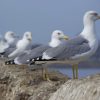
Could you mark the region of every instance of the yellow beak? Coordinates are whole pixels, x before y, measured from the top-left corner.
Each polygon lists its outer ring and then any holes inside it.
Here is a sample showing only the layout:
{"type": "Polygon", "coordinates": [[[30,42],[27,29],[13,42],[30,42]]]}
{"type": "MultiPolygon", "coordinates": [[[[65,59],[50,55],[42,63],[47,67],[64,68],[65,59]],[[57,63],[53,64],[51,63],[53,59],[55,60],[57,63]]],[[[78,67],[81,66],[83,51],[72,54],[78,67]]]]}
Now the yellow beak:
{"type": "Polygon", "coordinates": [[[27,39],[30,41],[32,41],[32,37],[31,37],[27,39]]]}
{"type": "Polygon", "coordinates": [[[68,40],[69,38],[69,37],[65,35],[61,37],[63,38],[62,39],[68,40]]]}
{"type": "Polygon", "coordinates": [[[99,16],[98,14],[97,19],[100,19],[100,15],[99,16]]]}

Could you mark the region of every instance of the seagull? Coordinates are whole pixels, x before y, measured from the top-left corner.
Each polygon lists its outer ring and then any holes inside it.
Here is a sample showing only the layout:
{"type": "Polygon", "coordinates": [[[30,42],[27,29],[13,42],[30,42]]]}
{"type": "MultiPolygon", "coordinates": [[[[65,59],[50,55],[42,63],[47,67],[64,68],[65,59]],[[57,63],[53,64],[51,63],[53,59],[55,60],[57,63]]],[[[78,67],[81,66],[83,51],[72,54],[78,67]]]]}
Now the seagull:
{"type": "MultiPolygon", "coordinates": [[[[99,18],[100,20],[100,15],[95,11],[89,11],[85,13],[83,20],[84,27],[81,33],[78,35],[70,39],[63,44],[60,45],[54,48],[51,48],[45,51],[42,56],[42,61],[46,61],[50,63],[54,63],[54,62],[49,60],[55,59],[53,60],[56,62],[65,63],[72,65],[73,75],[73,79],[78,79],[78,65],[79,63],[88,59],[94,54],[95,54],[96,51],[98,47],[98,40],[96,35],[95,26],[95,20],[96,22],[99,18]]],[[[37,62],[40,60],[38,59],[39,60],[35,60],[35,62],[37,62]]],[[[40,58],[41,61],[41,56],[40,58]]]]}
{"type": "Polygon", "coordinates": [[[11,31],[7,31],[9,32],[6,32],[4,38],[2,39],[0,39],[0,57],[3,58],[5,57],[5,52],[7,51],[8,53],[8,49],[16,46],[16,44],[19,39],[19,37],[15,35],[15,33],[11,31]]]}
{"type": "Polygon", "coordinates": [[[9,31],[5,33],[4,39],[1,39],[0,42],[0,52],[1,54],[5,52],[5,50],[11,46],[14,46],[18,39],[17,35],[16,37],[15,34],[15,33],[11,31],[9,31]]]}
{"type": "Polygon", "coordinates": [[[33,61],[36,57],[41,56],[42,56],[42,53],[46,50],[52,47],[56,47],[60,44],[62,43],[62,39],[68,39],[68,36],[64,35],[64,33],[60,30],[57,30],[53,31],[51,38],[51,40],[48,45],[41,45],[37,47],[32,49],[32,50],[27,51],[29,52],[25,52],[19,56],[18,56],[14,59],[14,63],[18,65],[28,64],[32,63],[30,62],[33,61]]]}
{"type": "Polygon", "coordinates": [[[13,46],[14,44],[14,47],[16,43],[19,39],[19,37],[14,35],[16,34],[15,33],[11,31],[9,31],[5,33],[5,40],[6,40],[8,44],[13,46]]]}
{"type": "Polygon", "coordinates": [[[16,48],[13,52],[8,55],[9,58],[13,59],[18,56],[22,53],[23,53],[23,50],[24,52],[31,43],[32,41],[32,33],[30,32],[25,32],[23,38],[17,42],[16,47],[16,48]]]}
{"type": "MultiPolygon", "coordinates": [[[[28,52],[25,52],[18,56],[10,63],[14,64],[21,65],[31,64],[30,65],[35,63],[32,63],[36,57],[38,59],[37,57],[40,56],[42,56],[42,53],[46,50],[50,48],[52,48],[56,47],[62,43],[63,41],[62,42],[63,39],[68,40],[69,37],[65,35],[64,34],[61,30],[57,30],[53,31],[53,32],[51,36],[51,41],[46,45],[40,45],[40,46],[33,49],[28,52]]],[[[48,69],[44,68],[43,71],[43,78],[44,80],[48,80],[49,81],[47,74],[44,75],[45,70],[47,72],[46,70],[48,69]]]]}
{"type": "Polygon", "coordinates": [[[62,42],[63,39],[68,40],[69,37],[65,35],[64,34],[61,30],[56,30],[54,31],[53,32],[51,36],[51,41],[46,45],[41,45],[33,49],[26,52],[24,52],[20,55],[16,57],[11,61],[6,62],[4,63],[8,65],[9,64],[25,65],[28,64],[35,64],[31,62],[37,57],[40,56],[42,56],[42,53],[46,50],[53,47],[56,47],[62,43],[63,41],[62,42]]]}

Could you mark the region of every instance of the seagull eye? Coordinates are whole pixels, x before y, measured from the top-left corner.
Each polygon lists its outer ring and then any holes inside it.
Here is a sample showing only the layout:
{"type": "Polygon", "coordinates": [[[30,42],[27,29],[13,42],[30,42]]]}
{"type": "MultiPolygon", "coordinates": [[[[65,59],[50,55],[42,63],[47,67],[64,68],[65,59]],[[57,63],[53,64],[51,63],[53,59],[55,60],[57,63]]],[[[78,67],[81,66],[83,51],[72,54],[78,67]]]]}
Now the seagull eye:
{"type": "Polygon", "coordinates": [[[11,33],[12,36],[15,34],[11,33]]]}
{"type": "Polygon", "coordinates": [[[28,37],[28,34],[26,34],[26,37],[28,37]]]}
{"type": "Polygon", "coordinates": [[[57,33],[59,35],[62,33],[57,33]]]}
{"type": "Polygon", "coordinates": [[[92,15],[97,16],[99,14],[95,13],[92,13],[92,15]]]}

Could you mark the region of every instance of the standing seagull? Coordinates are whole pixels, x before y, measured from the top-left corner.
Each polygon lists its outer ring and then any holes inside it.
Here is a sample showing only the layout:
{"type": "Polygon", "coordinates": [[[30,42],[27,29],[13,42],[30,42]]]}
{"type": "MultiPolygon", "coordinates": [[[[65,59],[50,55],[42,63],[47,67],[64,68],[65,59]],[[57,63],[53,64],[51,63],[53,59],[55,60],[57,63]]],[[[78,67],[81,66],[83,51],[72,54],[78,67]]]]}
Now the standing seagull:
{"type": "Polygon", "coordinates": [[[43,53],[42,60],[47,60],[52,63],[54,62],[48,60],[50,60],[55,59],[57,63],[58,62],[62,62],[67,63],[72,65],[73,69],[73,77],[74,79],[78,79],[78,64],[82,61],[86,60],[93,55],[96,51],[98,47],[98,41],[96,36],[95,27],[95,21],[99,19],[100,19],[100,15],[97,12],[93,11],[90,11],[86,12],[83,19],[84,27],[83,31],[77,36],[67,41],[66,42],[66,43],[60,45],[60,46],[47,50],[43,53]]]}
{"type": "MultiPolygon", "coordinates": [[[[42,46],[36,47],[36,48],[31,50],[28,52],[24,53],[19,56],[18,56],[13,60],[13,64],[23,65],[28,64],[35,64],[31,62],[35,61],[33,60],[36,58],[40,56],[42,56],[43,52],[45,52],[47,49],[52,48],[59,46],[62,42],[62,39],[68,40],[68,36],[66,36],[63,32],[59,30],[55,30],[55,32],[54,30],[51,36],[51,42],[50,40],[49,44],[45,45],[40,45],[42,46]]],[[[47,72],[46,69],[47,71],[46,67],[44,70],[43,68],[43,77],[44,79],[49,81],[49,79],[46,73],[47,72]]]]}
{"type": "Polygon", "coordinates": [[[28,64],[31,63],[32,59],[33,61],[35,57],[36,58],[43,55],[41,54],[46,50],[53,47],[56,47],[62,43],[62,39],[67,39],[69,38],[65,35],[64,34],[63,32],[59,30],[54,30],[56,31],[53,31],[51,38],[51,40],[48,45],[41,45],[35,48],[34,48],[28,52],[26,52],[22,54],[19,56],[18,56],[14,59],[14,63],[20,65],[28,64]]]}
{"type": "Polygon", "coordinates": [[[19,37],[15,36],[15,33],[11,31],[9,31],[5,33],[4,39],[1,39],[0,42],[0,53],[6,52],[4,51],[11,46],[14,46],[18,40],[18,38],[19,37]]]}
{"type": "Polygon", "coordinates": [[[22,51],[25,51],[31,43],[32,41],[32,33],[30,32],[25,32],[23,38],[21,40],[20,39],[16,45],[16,49],[10,54],[7,56],[10,58],[14,58],[18,56],[22,53],[24,52],[22,51]]]}
{"type": "Polygon", "coordinates": [[[11,31],[9,31],[5,33],[5,40],[6,40],[8,44],[12,46],[13,44],[15,47],[16,42],[20,39],[19,38],[18,36],[15,36],[15,33],[11,31]]]}

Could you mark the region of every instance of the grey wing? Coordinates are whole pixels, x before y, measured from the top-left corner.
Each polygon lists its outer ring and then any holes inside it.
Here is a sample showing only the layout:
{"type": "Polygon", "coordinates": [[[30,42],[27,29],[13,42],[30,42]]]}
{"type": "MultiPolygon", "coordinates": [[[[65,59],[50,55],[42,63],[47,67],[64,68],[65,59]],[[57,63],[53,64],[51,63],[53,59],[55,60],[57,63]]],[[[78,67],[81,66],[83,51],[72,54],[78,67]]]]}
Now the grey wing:
{"type": "Polygon", "coordinates": [[[76,44],[78,45],[70,44],[63,44],[55,48],[52,48],[45,51],[45,54],[51,58],[62,59],[71,59],[71,57],[75,56],[75,55],[84,53],[90,50],[90,48],[88,44],[89,43],[85,43],[81,44],[76,44]]]}
{"type": "Polygon", "coordinates": [[[44,46],[43,44],[42,46],[40,46],[32,50],[31,51],[29,55],[30,57],[30,59],[35,58],[41,56],[42,56],[43,52],[51,47],[47,45],[44,46]]]}
{"type": "Polygon", "coordinates": [[[84,43],[88,43],[89,42],[80,35],[79,35],[75,37],[70,39],[63,43],[65,45],[80,45],[84,43]]]}
{"type": "Polygon", "coordinates": [[[28,61],[27,61],[29,57],[30,56],[26,53],[28,52],[23,52],[22,54],[14,59],[14,62],[16,59],[18,63],[19,62],[21,64],[28,64],[28,61]]]}
{"type": "Polygon", "coordinates": [[[30,44],[27,48],[27,50],[31,50],[37,47],[41,46],[41,44],[30,44]]]}
{"type": "Polygon", "coordinates": [[[36,48],[31,50],[27,53],[23,53],[23,54],[17,57],[17,61],[22,64],[27,64],[28,62],[27,61],[34,58],[41,56],[42,56],[43,52],[51,47],[47,45],[44,46],[43,44],[42,46],[40,46],[36,48]]]}
{"type": "Polygon", "coordinates": [[[4,57],[8,57],[9,54],[13,52],[16,48],[7,48],[4,53],[4,57]]]}

